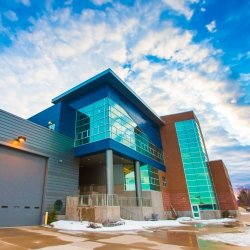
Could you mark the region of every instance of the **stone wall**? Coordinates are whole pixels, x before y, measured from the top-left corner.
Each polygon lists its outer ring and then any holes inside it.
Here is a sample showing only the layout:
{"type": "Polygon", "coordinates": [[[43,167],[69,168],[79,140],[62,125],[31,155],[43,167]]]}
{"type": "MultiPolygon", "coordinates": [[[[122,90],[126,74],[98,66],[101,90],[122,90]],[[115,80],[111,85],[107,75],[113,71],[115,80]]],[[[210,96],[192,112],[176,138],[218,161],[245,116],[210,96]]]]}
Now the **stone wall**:
{"type": "Polygon", "coordinates": [[[78,206],[78,197],[67,197],[66,202],[66,214],[65,218],[68,220],[80,221],[88,221],[100,223],[113,222],[119,221],[121,219],[120,212],[120,207],[118,206],[78,206]]]}

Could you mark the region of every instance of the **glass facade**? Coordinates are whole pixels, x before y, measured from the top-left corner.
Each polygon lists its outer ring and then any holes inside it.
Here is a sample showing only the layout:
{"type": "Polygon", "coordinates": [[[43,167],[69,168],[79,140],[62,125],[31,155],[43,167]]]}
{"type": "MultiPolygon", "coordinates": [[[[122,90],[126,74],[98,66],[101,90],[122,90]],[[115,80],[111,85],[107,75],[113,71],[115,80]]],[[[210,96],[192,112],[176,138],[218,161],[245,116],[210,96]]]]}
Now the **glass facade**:
{"type": "MultiPolygon", "coordinates": [[[[143,165],[140,167],[141,181],[141,186],[143,191],[150,190],[160,191],[160,184],[158,170],[155,168],[146,164],[147,165],[143,165]]],[[[135,191],[135,176],[134,167],[132,166],[124,166],[124,176],[125,190],[128,191],[135,191]]]]}
{"type": "Polygon", "coordinates": [[[198,204],[200,210],[212,210],[217,209],[216,201],[214,192],[207,164],[208,164],[207,156],[202,138],[199,127],[195,120],[185,120],[187,121],[176,122],[175,125],[179,144],[186,180],[188,190],[191,204],[198,204]]]}
{"type": "Polygon", "coordinates": [[[149,139],[147,135],[142,132],[138,126],[124,109],[119,105],[109,98],[105,98],[100,100],[82,108],[77,111],[76,130],[75,147],[107,138],[111,138],[116,141],[142,154],[147,156],[156,161],[163,163],[163,159],[162,150],[156,147],[149,139]]]}

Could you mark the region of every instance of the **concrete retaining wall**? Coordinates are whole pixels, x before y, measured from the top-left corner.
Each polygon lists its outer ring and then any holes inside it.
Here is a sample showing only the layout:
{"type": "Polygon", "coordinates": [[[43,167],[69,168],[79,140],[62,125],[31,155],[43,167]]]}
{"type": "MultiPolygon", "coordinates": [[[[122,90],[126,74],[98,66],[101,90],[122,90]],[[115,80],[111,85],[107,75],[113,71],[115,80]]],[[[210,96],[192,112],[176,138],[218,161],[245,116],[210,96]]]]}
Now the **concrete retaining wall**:
{"type": "Polygon", "coordinates": [[[120,207],[118,206],[78,206],[78,197],[67,197],[66,202],[66,214],[65,218],[68,220],[83,221],[87,221],[101,223],[111,222],[115,222],[119,221],[121,217],[120,214],[120,207]]]}

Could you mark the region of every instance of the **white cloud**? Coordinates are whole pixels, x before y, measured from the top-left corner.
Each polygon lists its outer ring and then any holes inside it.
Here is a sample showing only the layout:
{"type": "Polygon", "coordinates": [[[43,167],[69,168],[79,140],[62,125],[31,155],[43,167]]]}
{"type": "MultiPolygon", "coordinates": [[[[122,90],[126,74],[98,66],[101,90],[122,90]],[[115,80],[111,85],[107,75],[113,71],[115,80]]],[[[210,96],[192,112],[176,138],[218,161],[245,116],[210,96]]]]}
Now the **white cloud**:
{"type": "Polygon", "coordinates": [[[190,5],[199,2],[199,0],[162,0],[166,5],[178,13],[184,15],[188,20],[191,19],[192,16],[194,11],[190,8],[190,5]]]}
{"type": "Polygon", "coordinates": [[[214,20],[212,21],[210,22],[212,23],[207,24],[206,27],[209,32],[213,33],[217,31],[216,26],[216,21],[214,20]]]}
{"type": "Polygon", "coordinates": [[[112,2],[112,0],[92,0],[92,2],[96,5],[100,6],[104,4],[112,2]]]}
{"type": "MultiPolygon", "coordinates": [[[[144,6],[130,8],[122,5],[116,4],[114,8],[109,8],[104,11],[84,10],[80,15],[73,15],[69,8],[57,10],[34,21],[31,31],[23,31],[17,34],[12,46],[0,52],[0,86],[1,90],[0,107],[8,111],[24,117],[28,117],[47,107],[51,99],[81,82],[107,68],[111,68],[135,90],[158,114],[163,115],[190,110],[194,110],[201,122],[209,153],[211,152],[212,158],[222,158],[229,159],[227,153],[218,150],[223,146],[250,145],[249,109],[245,106],[238,107],[233,100],[237,99],[239,94],[237,83],[233,83],[227,80],[227,68],[223,66],[218,58],[220,51],[216,50],[207,42],[197,43],[193,42],[194,33],[175,26],[171,22],[159,23],[159,19],[162,9],[162,5],[149,4],[144,6]],[[149,60],[150,56],[158,60],[149,60]],[[125,69],[124,65],[131,65],[125,69]]],[[[243,153],[238,155],[228,165],[231,172],[243,153]]]]}
{"type": "Polygon", "coordinates": [[[249,82],[249,86],[250,84],[250,73],[241,73],[240,76],[240,81],[247,82],[249,82]]]}
{"type": "Polygon", "coordinates": [[[10,21],[14,22],[18,20],[18,18],[15,12],[10,10],[6,12],[4,12],[4,16],[10,20],[10,21]]]}
{"type": "Polygon", "coordinates": [[[71,5],[73,2],[73,0],[65,0],[64,3],[66,5],[71,5]]]}
{"type": "Polygon", "coordinates": [[[201,12],[205,12],[206,10],[207,9],[203,7],[199,10],[201,10],[201,12]]]}
{"type": "Polygon", "coordinates": [[[16,3],[20,3],[28,7],[29,6],[31,5],[30,0],[15,0],[16,3]]]}

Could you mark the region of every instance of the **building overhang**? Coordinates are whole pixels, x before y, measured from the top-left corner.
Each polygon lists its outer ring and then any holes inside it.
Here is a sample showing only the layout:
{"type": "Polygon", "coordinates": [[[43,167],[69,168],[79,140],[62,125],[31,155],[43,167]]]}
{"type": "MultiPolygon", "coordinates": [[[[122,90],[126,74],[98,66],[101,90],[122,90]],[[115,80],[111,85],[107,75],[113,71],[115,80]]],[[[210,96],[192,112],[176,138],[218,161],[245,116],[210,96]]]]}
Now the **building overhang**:
{"type": "Polygon", "coordinates": [[[165,123],[139,96],[137,96],[135,92],[123,81],[110,69],[108,69],[91,78],[78,85],[56,97],[52,99],[52,103],[55,104],[59,102],[66,102],[71,100],[91,91],[104,84],[110,85],[120,93],[127,98],[143,113],[149,118],[153,121],[160,126],[164,125],[165,123]]]}

